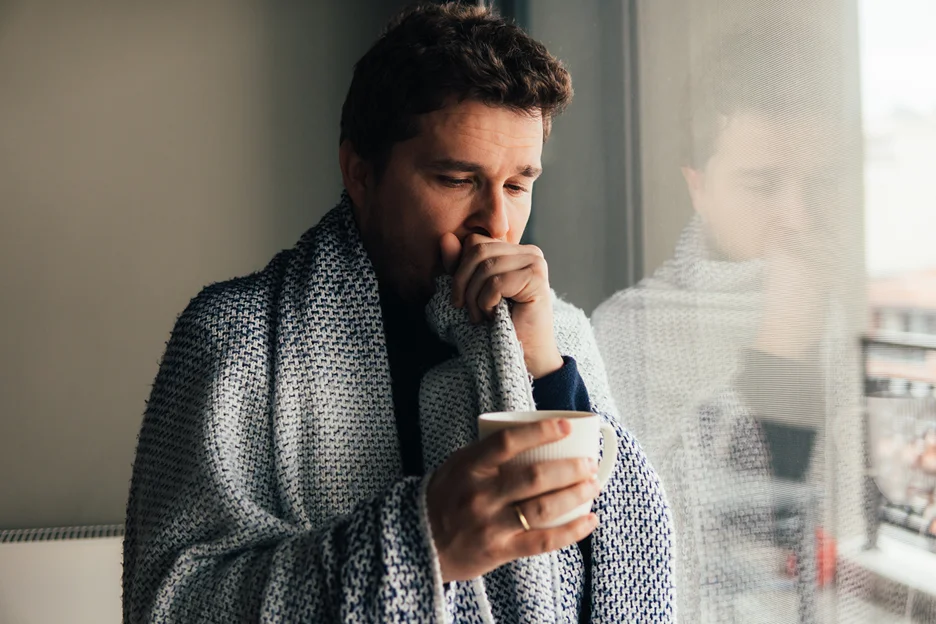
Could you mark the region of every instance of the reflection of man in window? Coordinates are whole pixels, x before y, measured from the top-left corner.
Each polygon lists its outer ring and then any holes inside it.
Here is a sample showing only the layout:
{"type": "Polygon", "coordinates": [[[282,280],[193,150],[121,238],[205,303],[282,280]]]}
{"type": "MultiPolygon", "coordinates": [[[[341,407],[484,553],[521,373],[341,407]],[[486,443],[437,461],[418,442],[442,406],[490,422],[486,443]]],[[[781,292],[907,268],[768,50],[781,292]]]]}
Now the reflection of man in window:
{"type": "MultiPolygon", "coordinates": [[[[786,556],[773,532],[775,518],[794,528],[818,478],[818,464],[831,389],[824,374],[834,356],[827,323],[836,253],[831,230],[839,191],[840,160],[838,75],[827,51],[800,31],[765,29],[733,33],[695,70],[690,96],[691,146],[682,171],[696,215],[682,234],[673,258],[635,288],[618,293],[595,311],[594,323],[624,424],[635,432],[661,475],[674,512],[677,535],[677,597],[680,619],[692,622],[748,621],[744,606],[773,602],[786,556]],[[780,510],[769,495],[771,480],[795,493],[780,510]]],[[[802,566],[803,584],[817,571],[815,565],[802,566]]],[[[791,605],[785,610],[794,622],[797,609],[791,605]]],[[[646,206],[650,220],[655,207],[646,206]]]]}

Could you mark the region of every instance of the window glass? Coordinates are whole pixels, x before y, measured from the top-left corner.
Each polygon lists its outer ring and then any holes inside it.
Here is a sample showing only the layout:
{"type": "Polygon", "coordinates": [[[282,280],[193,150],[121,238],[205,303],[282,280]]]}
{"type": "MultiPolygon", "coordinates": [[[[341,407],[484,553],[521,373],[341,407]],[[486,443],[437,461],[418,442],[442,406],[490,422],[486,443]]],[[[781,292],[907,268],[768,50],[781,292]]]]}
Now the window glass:
{"type": "Polygon", "coordinates": [[[658,0],[654,2],[530,2],[527,26],[568,63],[576,85],[576,102],[556,124],[543,158],[548,167],[535,196],[535,241],[546,250],[556,288],[594,311],[592,318],[622,423],[638,437],[665,486],[676,526],[678,611],[686,622],[843,622],[936,621],[936,442],[932,337],[936,307],[936,219],[928,169],[936,162],[936,81],[929,80],[936,57],[936,6],[927,0],[786,0],[776,1],[658,0]],[[887,342],[862,348],[866,335],[887,342]],[[913,336],[929,343],[904,345],[913,336]]]}

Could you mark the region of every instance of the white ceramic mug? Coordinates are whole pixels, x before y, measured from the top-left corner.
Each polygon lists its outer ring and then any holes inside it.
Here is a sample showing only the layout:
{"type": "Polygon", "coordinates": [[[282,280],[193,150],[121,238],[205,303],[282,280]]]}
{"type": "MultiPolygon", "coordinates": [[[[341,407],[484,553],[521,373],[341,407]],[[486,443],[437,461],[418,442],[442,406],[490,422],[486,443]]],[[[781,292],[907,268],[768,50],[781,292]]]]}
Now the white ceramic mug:
{"type": "MultiPolygon", "coordinates": [[[[616,459],[618,440],[613,427],[602,421],[601,417],[593,413],[570,411],[532,411],[528,412],[504,412],[481,414],[478,421],[479,438],[483,439],[501,430],[549,419],[566,419],[571,425],[571,432],[561,440],[534,448],[517,455],[510,463],[526,465],[552,460],[589,457],[599,461],[599,446],[602,452],[597,474],[598,486],[603,488],[612,473],[616,459]]],[[[549,528],[563,525],[590,512],[592,503],[588,502],[572,510],[553,521],[533,528],[549,528]]]]}

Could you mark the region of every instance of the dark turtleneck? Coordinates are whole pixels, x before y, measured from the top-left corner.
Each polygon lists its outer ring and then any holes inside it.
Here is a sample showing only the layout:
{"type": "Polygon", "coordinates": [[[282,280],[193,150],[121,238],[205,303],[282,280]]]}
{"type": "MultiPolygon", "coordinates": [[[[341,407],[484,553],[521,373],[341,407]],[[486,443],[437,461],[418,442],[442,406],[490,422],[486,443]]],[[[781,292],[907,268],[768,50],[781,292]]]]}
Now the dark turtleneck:
{"type": "Polygon", "coordinates": [[[418,395],[422,377],[432,368],[458,355],[456,348],[444,342],[432,331],[424,317],[424,306],[408,303],[387,288],[381,288],[380,293],[392,385],[392,389],[403,471],[406,476],[420,476],[424,474],[419,417],[418,395]]]}

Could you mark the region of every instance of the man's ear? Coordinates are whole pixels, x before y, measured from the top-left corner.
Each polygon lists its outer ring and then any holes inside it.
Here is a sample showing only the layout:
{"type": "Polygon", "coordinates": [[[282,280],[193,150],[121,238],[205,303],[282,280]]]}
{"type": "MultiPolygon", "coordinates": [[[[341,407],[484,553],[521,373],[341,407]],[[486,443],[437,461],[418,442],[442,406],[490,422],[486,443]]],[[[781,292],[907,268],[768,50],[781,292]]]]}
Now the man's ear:
{"type": "Polygon", "coordinates": [[[339,148],[339,163],[342,174],[344,187],[348,193],[354,205],[360,209],[364,208],[367,204],[366,200],[369,187],[373,186],[373,170],[369,163],[360,157],[351,142],[346,139],[341,144],[339,148]]]}
{"type": "Polygon", "coordinates": [[[704,172],[689,166],[682,166],[681,171],[684,179],[695,211],[704,216],[705,212],[704,190],[706,181],[704,172]]]}

